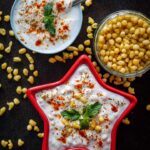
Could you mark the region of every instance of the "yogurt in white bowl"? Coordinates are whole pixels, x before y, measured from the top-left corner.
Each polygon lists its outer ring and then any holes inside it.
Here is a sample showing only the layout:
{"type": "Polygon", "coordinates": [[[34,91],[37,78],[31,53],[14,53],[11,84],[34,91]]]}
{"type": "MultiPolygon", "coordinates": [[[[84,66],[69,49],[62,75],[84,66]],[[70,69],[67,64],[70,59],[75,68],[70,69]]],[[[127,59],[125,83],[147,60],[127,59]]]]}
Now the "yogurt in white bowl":
{"type": "Polygon", "coordinates": [[[12,8],[11,13],[11,25],[14,32],[18,40],[26,47],[31,50],[35,51],[39,53],[48,54],[52,54],[60,52],[67,48],[68,46],[72,44],[78,35],[81,29],[83,17],[82,11],[80,7],[80,5],[73,7],[71,7],[72,3],[72,0],[16,0],[12,8]],[[48,13],[44,11],[44,10],[48,10],[48,13]],[[52,6],[52,11],[50,8],[50,6],[52,6]],[[55,32],[54,34],[54,30],[55,28],[55,32]],[[49,13],[51,11],[53,12],[49,13]]]}

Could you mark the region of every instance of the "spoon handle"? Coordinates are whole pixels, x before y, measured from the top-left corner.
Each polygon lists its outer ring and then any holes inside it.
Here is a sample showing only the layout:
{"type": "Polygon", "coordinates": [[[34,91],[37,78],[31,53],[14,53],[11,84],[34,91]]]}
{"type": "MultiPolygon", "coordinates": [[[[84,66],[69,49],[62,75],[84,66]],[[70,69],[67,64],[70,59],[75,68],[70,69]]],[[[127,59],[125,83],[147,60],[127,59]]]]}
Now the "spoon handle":
{"type": "Polygon", "coordinates": [[[85,0],[73,0],[73,2],[72,6],[74,6],[79,4],[83,2],[85,0]]]}

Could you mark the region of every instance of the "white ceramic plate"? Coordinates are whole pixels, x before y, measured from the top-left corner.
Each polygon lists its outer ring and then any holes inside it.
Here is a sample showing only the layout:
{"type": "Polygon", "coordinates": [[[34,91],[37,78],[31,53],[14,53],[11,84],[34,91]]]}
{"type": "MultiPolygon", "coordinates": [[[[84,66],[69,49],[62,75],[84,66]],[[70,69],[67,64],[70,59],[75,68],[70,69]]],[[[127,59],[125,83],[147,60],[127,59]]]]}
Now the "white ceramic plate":
{"type": "MultiPolygon", "coordinates": [[[[80,5],[74,7],[68,12],[73,16],[73,15],[77,17],[74,17],[78,19],[75,20],[75,22],[71,30],[70,37],[66,40],[64,41],[56,47],[55,45],[54,45],[46,49],[45,48],[41,46],[40,48],[35,46],[35,42],[34,44],[32,39],[31,38],[31,42],[30,46],[29,44],[24,44],[26,43],[22,42],[18,34],[17,33],[17,29],[15,23],[16,25],[14,17],[15,16],[17,12],[16,9],[19,4],[22,1],[20,0],[15,0],[15,1],[12,7],[11,12],[11,26],[14,32],[16,37],[22,44],[23,45],[30,50],[40,53],[45,54],[54,54],[60,52],[64,50],[74,42],[78,35],[80,31],[82,26],[83,16],[82,11],[80,5]]],[[[73,18],[71,18],[73,19],[75,19],[73,18]]]]}

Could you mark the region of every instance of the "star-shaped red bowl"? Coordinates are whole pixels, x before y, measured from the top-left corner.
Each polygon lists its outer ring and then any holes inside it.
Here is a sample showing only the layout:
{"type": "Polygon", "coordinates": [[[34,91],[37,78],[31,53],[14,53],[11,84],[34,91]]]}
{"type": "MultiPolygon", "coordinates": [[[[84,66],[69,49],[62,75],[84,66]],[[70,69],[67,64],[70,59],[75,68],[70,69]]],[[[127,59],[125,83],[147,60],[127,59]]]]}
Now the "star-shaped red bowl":
{"type": "MultiPolygon", "coordinates": [[[[95,69],[89,58],[85,55],[82,55],[74,64],[63,78],[59,81],[53,83],[45,84],[47,85],[42,85],[28,89],[27,92],[28,97],[31,102],[35,108],[38,112],[42,119],[44,123],[44,137],[42,146],[42,150],[50,150],[49,143],[48,145],[49,133],[49,122],[47,116],[38,104],[36,99],[35,96],[36,93],[41,91],[43,90],[50,89],[63,84],[67,82],[69,79],[74,73],[78,68],[80,65],[85,64],[87,65],[97,81],[101,86],[107,90],[120,95],[124,97],[129,100],[130,103],[123,113],[121,114],[119,118],[115,123],[112,130],[111,135],[111,150],[115,150],[116,148],[116,135],[117,129],[122,120],[133,108],[136,104],[137,103],[137,99],[133,96],[129,94],[111,87],[105,83],[104,83],[95,69]]],[[[87,150],[87,148],[82,147],[80,148],[71,148],[67,150],[87,150]]]]}

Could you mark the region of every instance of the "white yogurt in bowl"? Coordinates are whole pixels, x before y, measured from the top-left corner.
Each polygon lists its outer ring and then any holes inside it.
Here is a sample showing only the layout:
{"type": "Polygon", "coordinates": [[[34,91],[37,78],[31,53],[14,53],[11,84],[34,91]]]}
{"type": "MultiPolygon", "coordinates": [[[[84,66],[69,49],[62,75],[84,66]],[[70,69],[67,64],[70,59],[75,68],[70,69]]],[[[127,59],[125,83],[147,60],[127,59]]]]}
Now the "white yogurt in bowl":
{"type": "Polygon", "coordinates": [[[83,17],[82,11],[80,7],[80,5],[73,7],[71,7],[72,3],[72,0],[16,0],[12,8],[11,13],[11,25],[18,40],[26,47],[31,50],[41,53],[46,54],[50,54],[57,53],[64,50],[66,48],[73,43],[76,38],[78,35],[81,29],[83,17]],[[45,26],[44,19],[45,16],[44,11],[44,7],[49,4],[50,4],[53,3],[53,9],[52,14],[54,17],[54,23],[55,31],[56,29],[55,35],[52,35],[49,31],[45,26]]]}
{"type": "Polygon", "coordinates": [[[48,140],[49,146],[49,150],[65,150],[66,148],[85,147],[91,150],[111,150],[111,133],[114,125],[121,115],[129,105],[130,101],[124,97],[117,94],[109,91],[105,89],[99,84],[90,70],[86,64],[82,64],[74,73],[70,79],[65,83],[54,88],[41,91],[35,94],[36,99],[38,104],[43,111],[46,115],[49,121],[49,142],[48,140]]]}

